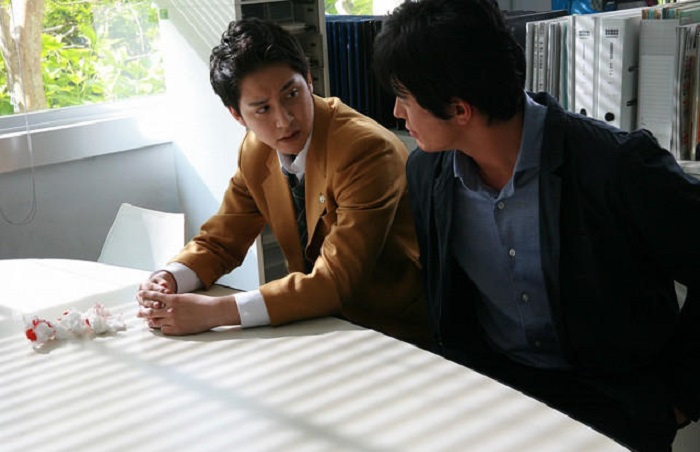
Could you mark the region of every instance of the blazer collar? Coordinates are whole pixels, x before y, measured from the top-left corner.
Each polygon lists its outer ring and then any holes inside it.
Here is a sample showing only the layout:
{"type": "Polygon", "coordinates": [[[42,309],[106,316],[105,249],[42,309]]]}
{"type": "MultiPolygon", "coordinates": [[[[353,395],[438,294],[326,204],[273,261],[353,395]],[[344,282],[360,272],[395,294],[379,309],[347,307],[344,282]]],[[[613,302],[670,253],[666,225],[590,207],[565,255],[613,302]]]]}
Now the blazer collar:
{"type": "Polygon", "coordinates": [[[305,197],[308,237],[312,237],[319,220],[326,210],[326,177],[327,155],[332,151],[328,137],[328,132],[331,113],[331,109],[326,100],[314,95],[314,117],[312,137],[306,160],[305,185],[305,197]]]}
{"type": "Polygon", "coordinates": [[[564,150],[567,145],[565,132],[569,118],[556,101],[549,95],[545,93],[530,96],[536,101],[547,107],[542,146],[540,169],[540,192],[539,196],[540,204],[539,216],[540,220],[541,263],[554,316],[561,317],[559,279],[560,281],[561,229],[562,178],[561,174],[564,163],[564,150]]]}
{"type": "Polygon", "coordinates": [[[540,166],[541,170],[549,173],[558,172],[563,163],[564,134],[567,118],[566,113],[552,96],[547,93],[542,92],[537,94],[527,93],[533,100],[547,108],[543,138],[540,166]]]}
{"type": "Polygon", "coordinates": [[[451,229],[454,204],[453,199],[454,189],[453,152],[447,151],[441,154],[434,164],[433,173],[436,181],[433,187],[432,200],[432,206],[429,210],[435,219],[435,231],[438,241],[441,245],[440,253],[446,259],[450,252],[451,242],[451,229]]]}

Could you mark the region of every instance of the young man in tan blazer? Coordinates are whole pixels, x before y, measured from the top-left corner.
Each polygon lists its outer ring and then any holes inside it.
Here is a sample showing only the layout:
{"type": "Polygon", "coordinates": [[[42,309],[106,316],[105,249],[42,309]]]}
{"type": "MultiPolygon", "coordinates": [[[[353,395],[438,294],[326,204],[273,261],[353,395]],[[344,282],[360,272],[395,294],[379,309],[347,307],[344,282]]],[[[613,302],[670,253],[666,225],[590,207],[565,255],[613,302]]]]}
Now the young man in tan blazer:
{"type": "Polygon", "coordinates": [[[236,121],[248,129],[239,152],[239,164],[218,212],[203,225],[201,231],[172,262],[141,285],[137,297],[140,304],[139,314],[150,326],[170,335],[194,334],[222,325],[277,325],[308,318],[339,315],[353,322],[420,345],[427,345],[430,337],[421,284],[417,242],[408,203],[405,173],[407,150],[393,133],[334,98],[323,98],[313,95],[307,59],[294,37],[275,24],[255,19],[232,22],[211,54],[210,71],[212,86],[236,121]],[[221,276],[241,264],[249,248],[268,223],[286,259],[290,274],[249,292],[222,297],[211,297],[189,292],[210,286],[221,276]],[[289,187],[297,185],[303,190],[296,194],[298,206],[289,187]]]}

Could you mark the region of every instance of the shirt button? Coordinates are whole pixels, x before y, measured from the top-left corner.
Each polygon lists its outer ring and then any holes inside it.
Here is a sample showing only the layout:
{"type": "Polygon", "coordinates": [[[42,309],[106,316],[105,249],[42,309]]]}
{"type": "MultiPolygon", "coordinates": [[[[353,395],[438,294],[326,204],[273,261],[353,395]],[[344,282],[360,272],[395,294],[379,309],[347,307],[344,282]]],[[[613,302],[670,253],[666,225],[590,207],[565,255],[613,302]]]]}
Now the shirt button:
{"type": "Polygon", "coordinates": [[[497,207],[500,211],[501,210],[505,207],[505,203],[501,201],[497,203],[497,207]]]}
{"type": "Polygon", "coordinates": [[[512,248],[511,248],[508,253],[510,257],[515,257],[516,253],[516,251],[512,248]]]}
{"type": "Polygon", "coordinates": [[[529,295],[526,293],[522,293],[521,298],[522,301],[524,302],[528,302],[529,300],[529,295]]]}
{"type": "Polygon", "coordinates": [[[541,342],[538,340],[537,339],[534,343],[535,347],[539,348],[540,346],[541,348],[541,342]]]}

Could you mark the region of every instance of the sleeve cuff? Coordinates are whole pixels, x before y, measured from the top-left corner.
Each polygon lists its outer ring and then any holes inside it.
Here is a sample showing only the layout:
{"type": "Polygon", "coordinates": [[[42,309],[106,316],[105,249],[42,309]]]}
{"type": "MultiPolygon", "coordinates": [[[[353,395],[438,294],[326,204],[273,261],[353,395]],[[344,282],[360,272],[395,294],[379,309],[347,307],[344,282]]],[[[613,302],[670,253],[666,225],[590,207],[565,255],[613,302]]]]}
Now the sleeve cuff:
{"type": "Polygon", "coordinates": [[[254,290],[235,294],[235,299],[239,312],[241,327],[246,328],[269,325],[270,321],[269,315],[263,298],[259,290],[254,290]]]}
{"type": "Polygon", "coordinates": [[[162,269],[172,274],[177,284],[177,293],[189,293],[202,288],[202,284],[196,273],[188,267],[183,264],[177,262],[173,262],[168,264],[162,269]]]}

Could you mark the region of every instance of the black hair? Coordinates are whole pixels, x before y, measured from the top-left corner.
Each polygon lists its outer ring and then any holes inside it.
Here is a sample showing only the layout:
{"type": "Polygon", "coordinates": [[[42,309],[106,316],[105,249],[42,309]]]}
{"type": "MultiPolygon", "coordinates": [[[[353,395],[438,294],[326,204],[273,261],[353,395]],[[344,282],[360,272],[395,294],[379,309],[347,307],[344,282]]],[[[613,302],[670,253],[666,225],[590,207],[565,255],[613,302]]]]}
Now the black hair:
{"type": "Polygon", "coordinates": [[[525,61],[524,53],[507,26],[503,14],[493,0],[408,0],[395,9],[382,23],[382,28],[374,43],[374,69],[380,83],[399,96],[410,93],[421,106],[439,118],[446,119],[450,117],[448,106],[456,98],[466,101],[493,121],[508,120],[524,107],[525,61]]]}
{"type": "Polygon", "coordinates": [[[309,66],[302,47],[296,38],[277,24],[273,22],[255,18],[250,18],[231,22],[221,38],[221,43],[213,48],[210,58],[210,82],[215,92],[221,99],[225,106],[233,108],[239,114],[240,88],[240,83],[249,74],[272,64],[286,64],[305,78],[308,76],[309,66]]]}

